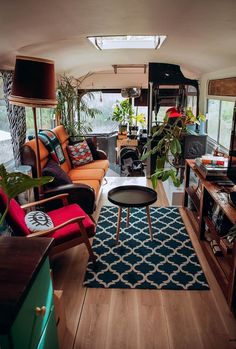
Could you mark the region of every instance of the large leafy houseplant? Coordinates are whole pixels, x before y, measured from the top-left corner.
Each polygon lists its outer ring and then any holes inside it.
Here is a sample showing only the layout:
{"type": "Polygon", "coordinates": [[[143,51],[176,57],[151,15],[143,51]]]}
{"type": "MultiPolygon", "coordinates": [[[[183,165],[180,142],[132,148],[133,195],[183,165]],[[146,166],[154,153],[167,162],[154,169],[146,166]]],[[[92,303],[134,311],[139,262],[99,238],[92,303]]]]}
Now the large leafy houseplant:
{"type": "Polygon", "coordinates": [[[91,125],[86,121],[86,117],[94,118],[97,114],[101,113],[98,109],[90,107],[90,102],[94,99],[94,95],[92,92],[84,90],[80,90],[81,83],[91,74],[88,74],[81,79],[77,79],[72,76],[66,76],[65,74],[60,76],[57,82],[57,100],[58,102],[56,111],[60,116],[62,124],[64,125],[68,133],[71,138],[80,137],[87,133],[92,131],[91,125]],[[85,117],[85,119],[82,119],[82,113],[85,117]],[[86,93],[86,99],[84,96],[86,93]]]}
{"type": "Polygon", "coordinates": [[[156,168],[154,174],[152,174],[151,179],[153,187],[156,188],[158,179],[164,181],[170,177],[177,188],[181,183],[178,177],[178,172],[174,165],[177,161],[182,152],[181,145],[181,139],[184,127],[183,120],[182,118],[176,118],[175,122],[172,124],[165,122],[155,127],[155,131],[152,136],[146,144],[147,148],[150,148],[153,141],[157,144],[142,156],[142,160],[145,160],[149,157],[157,153],[156,168]]]}
{"type": "Polygon", "coordinates": [[[21,193],[34,187],[37,187],[48,183],[52,181],[53,181],[54,178],[49,176],[44,176],[40,178],[32,178],[29,176],[25,174],[18,172],[14,172],[8,173],[4,165],[0,163],[0,187],[3,191],[7,197],[7,205],[5,211],[0,219],[0,225],[2,224],[5,218],[9,208],[10,202],[11,199],[14,198],[21,193]]]}

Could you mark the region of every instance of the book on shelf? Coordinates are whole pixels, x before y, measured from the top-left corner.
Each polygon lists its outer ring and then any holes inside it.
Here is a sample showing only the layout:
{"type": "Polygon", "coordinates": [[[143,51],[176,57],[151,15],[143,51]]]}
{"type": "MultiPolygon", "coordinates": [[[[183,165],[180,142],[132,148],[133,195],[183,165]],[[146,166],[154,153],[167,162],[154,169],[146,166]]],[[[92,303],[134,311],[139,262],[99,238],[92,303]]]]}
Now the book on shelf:
{"type": "Polygon", "coordinates": [[[222,251],[217,242],[215,241],[217,240],[211,240],[210,243],[211,248],[214,255],[219,256],[223,255],[222,254],[222,251]]]}

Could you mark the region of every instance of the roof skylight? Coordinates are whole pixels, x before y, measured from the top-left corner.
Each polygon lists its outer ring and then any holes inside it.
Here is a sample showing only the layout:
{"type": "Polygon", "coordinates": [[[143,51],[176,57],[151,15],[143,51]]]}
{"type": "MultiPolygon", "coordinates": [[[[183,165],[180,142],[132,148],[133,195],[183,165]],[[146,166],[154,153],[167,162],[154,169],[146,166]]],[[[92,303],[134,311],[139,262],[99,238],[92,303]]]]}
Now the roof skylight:
{"type": "Polygon", "coordinates": [[[163,43],[166,38],[167,37],[163,35],[157,36],[158,35],[152,36],[146,36],[148,35],[140,36],[123,35],[121,36],[91,36],[87,37],[90,41],[96,48],[100,50],[113,49],[159,49],[163,43]]]}

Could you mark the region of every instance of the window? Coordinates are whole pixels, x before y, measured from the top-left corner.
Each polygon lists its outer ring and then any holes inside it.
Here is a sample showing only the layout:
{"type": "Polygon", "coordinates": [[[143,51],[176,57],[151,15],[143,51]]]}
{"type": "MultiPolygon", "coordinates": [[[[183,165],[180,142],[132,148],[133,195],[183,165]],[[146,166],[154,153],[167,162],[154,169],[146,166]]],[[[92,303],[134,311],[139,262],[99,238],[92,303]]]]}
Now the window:
{"type": "MultiPolygon", "coordinates": [[[[38,130],[43,129],[52,129],[54,126],[54,116],[55,112],[54,109],[46,108],[37,108],[36,112],[37,118],[37,124],[38,130]]],[[[26,107],[26,122],[27,132],[27,136],[32,135],[35,133],[34,129],[33,112],[31,107],[26,107]]]]}
{"type": "Polygon", "coordinates": [[[87,99],[86,94],[82,97],[86,99],[86,101],[89,108],[94,108],[98,109],[101,113],[97,114],[95,118],[91,118],[82,113],[82,120],[86,120],[86,124],[91,126],[93,134],[109,133],[118,131],[118,123],[111,120],[112,116],[113,110],[115,103],[126,99],[122,97],[120,92],[102,92],[93,92],[94,99],[87,99]]]}
{"type": "Polygon", "coordinates": [[[4,163],[8,162],[13,159],[13,153],[12,149],[11,138],[9,130],[9,121],[8,121],[6,105],[4,97],[3,88],[3,80],[1,74],[0,77],[0,150],[1,148],[0,157],[0,163],[4,163]]]}
{"type": "Polygon", "coordinates": [[[208,136],[212,138],[216,142],[220,145],[229,150],[230,142],[230,136],[232,124],[233,111],[234,107],[234,101],[229,101],[212,99],[208,99],[208,103],[207,107],[208,113],[208,127],[207,125],[208,136]]]}

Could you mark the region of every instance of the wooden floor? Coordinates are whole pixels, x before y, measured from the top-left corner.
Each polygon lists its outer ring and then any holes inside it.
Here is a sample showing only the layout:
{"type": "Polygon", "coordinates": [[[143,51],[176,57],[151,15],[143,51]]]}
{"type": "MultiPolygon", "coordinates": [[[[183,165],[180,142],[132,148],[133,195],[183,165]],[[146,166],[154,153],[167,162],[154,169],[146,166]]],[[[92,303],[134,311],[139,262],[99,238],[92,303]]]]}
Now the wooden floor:
{"type": "MultiPolygon", "coordinates": [[[[227,305],[223,295],[211,271],[191,228],[191,224],[183,210],[180,211],[210,286],[210,291],[127,290],[121,289],[88,289],[83,287],[83,280],[88,257],[85,247],[81,245],[56,256],[52,262],[55,289],[63,289],[63,295],[67,321],[67,330],[60,349],[165,349],[169,348],[176,349],[229,349],[236,348],[236,322],[227,305]]],[[[150,185],[150,182],[143,177],[135,178],[129,178],[107,177],[108,183],[104,185],[100,203],[94,218],[97,219],[102,205],[107,204],[107,191],[121,184],[133,184],[150,185]]],[[[167,200],[161,182],[157,188],[158,196],[157,206],[168,206],[167,200]]]]}

